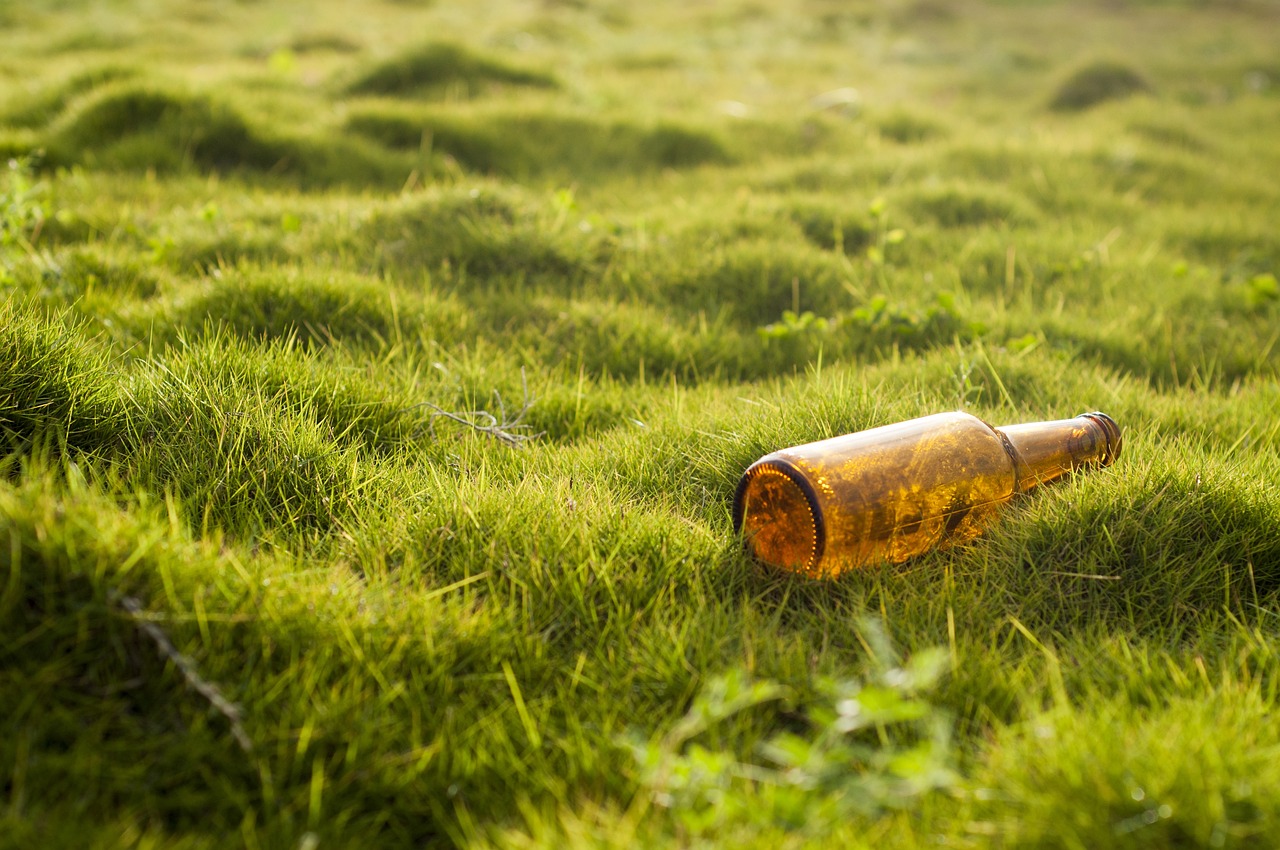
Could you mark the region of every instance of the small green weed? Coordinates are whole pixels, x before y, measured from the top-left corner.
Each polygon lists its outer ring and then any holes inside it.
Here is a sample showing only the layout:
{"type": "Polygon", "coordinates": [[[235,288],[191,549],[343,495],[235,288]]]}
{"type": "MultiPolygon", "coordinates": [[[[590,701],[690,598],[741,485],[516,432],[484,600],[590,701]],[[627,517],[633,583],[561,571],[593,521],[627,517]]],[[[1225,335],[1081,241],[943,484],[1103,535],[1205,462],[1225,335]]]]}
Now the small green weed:
{"type": "Polygon", "coordinates": [[[937,291],[932,302],[920,309],[898,304],[892,304],[886,296],[876,294],[863,306],[832,318],[818,317],[809,310],[799,314],[789,310],[783,312],[781,320],[758,328],[757,333],[763,340],[785,340],[808,335],[822,337],[837,345],[839,338],[845,336],[855,339],[864,350],[878,346],[922,347],[950,341],[958,337],[967,339],[983,335],[987,330],[986,325],[976,320],[966,321],[958,312],[954,295],[937,291]]]}
{"type": "Polygon", "coordinates": [[[887,665],[869,682],[820,678],[796,723],[803,731],[781,733],[759,744],[756,755],[745,758],[727,750],[711,748],[701,741],[729,716],[793,698],[786,688],[770,681],[751,681],[738,670],[708,681],[682,719],[657,740],[630,744],[640,769],[641,791],[654,806],[669,810],[681,833],[696,837],[745,824],[822,836],[852,817],[874,817],[885,810],[912,807],[922,795],[954,787],[959,780],[953,766],[949,718],[928,699],[946,667],[945,652],[932,649],[915,654],[904,666],[887,665]]]}
{"type": "Polygon", "coordinates": [[[1270,273],[1254,275],[1247,283],[1246,300],[1250,306],[1257,308],[1272,304],[1280,300],[1280,286],[1275,275],[1270,273]]]}

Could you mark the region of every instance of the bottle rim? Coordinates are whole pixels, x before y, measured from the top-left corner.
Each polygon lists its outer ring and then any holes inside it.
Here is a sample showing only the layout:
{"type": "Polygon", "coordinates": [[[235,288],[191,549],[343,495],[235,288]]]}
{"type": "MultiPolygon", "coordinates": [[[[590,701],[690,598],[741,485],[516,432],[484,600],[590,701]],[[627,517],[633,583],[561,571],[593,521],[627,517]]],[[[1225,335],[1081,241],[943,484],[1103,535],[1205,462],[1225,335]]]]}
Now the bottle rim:
{"type": "MultiPolygon", "coordinates": [[[[751,465],[744,473],[739,482],[735,492],[732,511],[734,534],[742,534],[746,510],[746,494],[751,482],[764,474],[782,474],[800,492],[808,509],[808,517],[811,524],[813,539],[810,556],[806,563],[798,565],[790,565],[792,569],[809,574],[814,574],[825,550],[826,534],[820,505],[817,494],[808,480],[788,462],[777,458],[765,457],[751,465]]],[[[744,544],[755,553],[750,541],[744,539],[744,544]]]]}
{"type": "Polygon", "coordinates": [[[1103,456],[1099,459],[1100,466],[1110,466],[1120,455],[1123,443],[1122,434],[1118,425],[1110,416],[1099,411],[1080,414],[1080,418],[1086,418],[1096,423],[1102,430],[1105,444],[1103,456]]]}

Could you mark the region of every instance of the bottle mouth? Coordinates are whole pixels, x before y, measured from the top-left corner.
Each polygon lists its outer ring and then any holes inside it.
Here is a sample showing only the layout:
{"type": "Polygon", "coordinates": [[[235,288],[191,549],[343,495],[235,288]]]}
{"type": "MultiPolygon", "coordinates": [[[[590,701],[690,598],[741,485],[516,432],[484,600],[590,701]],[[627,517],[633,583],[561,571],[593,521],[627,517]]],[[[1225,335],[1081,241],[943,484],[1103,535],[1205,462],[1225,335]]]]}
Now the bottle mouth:
{"type": "Polygon", "coordinates": [[[1095,423],[1101,428],[1104,439],[1104,451],[1098,462],[1103,466],[1109,466],[1120,456],[1123,441],[1120,428],[1110,416],[1101,412],[1092,412],[1079,415],[1095,423]]]}

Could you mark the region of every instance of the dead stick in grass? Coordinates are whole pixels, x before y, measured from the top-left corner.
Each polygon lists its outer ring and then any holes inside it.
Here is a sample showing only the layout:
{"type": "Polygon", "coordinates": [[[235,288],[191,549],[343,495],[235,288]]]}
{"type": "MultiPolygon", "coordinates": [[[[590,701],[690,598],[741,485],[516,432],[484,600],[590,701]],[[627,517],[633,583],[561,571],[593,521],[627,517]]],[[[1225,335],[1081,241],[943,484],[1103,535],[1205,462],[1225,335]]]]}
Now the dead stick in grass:
{"type": "Polygon", "coordinates": [[[188,685],[208,701],[229,723],[232,734],[243,751],[249,754],[253,749],[252,742],[243,726],[241,710],[238,706],[227,699],[216,686],[203,678],[199,673],[192,660],[178,651],[164,631],[147,617],[147,613],[139,600],[128,596],[117,596],[118,604],[130,617],[136,626],[155,643],[161,655],[174,664],[188,685]]]}
{"type": "Polygon", "coordinates": [[[505,405],[499,392],[495,389],[493,393],[499,409],[500,417],[496,417],[488,411],[482,410],[455,412],[447,411],[432,402],[423,402],[401,409],[402,413],[421,407],[429,407],[433,412],[430,418],[431,431],[434,435],[434,422],[437,417],[442,417],[466,426],[479,433],[485,434],[516,448],[545,434],[545,432],[530,433],[518,433],[531,427],[522,421],[535,401],[529,398],[525,372],[521,369],[523,406],[513,419],[508,419],[505,405]]]}

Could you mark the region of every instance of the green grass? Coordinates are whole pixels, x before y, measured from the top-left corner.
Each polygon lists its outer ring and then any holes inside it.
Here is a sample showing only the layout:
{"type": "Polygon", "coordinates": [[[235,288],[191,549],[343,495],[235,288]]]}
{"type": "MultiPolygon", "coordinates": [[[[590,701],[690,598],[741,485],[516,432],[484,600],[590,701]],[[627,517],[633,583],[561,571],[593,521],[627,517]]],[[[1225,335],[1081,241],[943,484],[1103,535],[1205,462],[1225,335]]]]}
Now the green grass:
{"type": "Polygon", "coordinates": [[[1277,12],[1272,3],[861,2],[436,4],[229,4],[0,4],[0,571],[0,846],[160,848],[779,846],[1253,847],[1280,844],[1273,716],[1280,701],[1280,286],[1277,12]],[[972,544],[824,582],[800,581],[750,562],[733,536],[729,502],[743,468],[773,449],[958,407],[1000,424],[1107,411],[1126,435],[1119,462],[1020,499],[972,544]]]}

